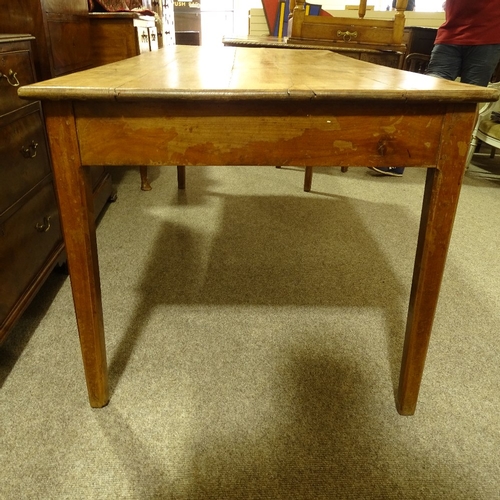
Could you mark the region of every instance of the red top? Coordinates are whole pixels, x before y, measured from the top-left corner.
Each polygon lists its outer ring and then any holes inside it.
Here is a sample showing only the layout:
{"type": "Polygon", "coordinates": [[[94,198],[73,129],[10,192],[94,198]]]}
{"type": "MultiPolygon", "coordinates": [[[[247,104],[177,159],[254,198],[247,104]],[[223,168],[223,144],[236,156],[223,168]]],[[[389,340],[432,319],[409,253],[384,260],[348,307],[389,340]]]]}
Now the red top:
{"type": "Polygon", "coordinates": [[[474,45],[500,44],[500,0],[446,0],[445,12],[446,14],[446,21],[438,30],[435,44],[474,45]]]}

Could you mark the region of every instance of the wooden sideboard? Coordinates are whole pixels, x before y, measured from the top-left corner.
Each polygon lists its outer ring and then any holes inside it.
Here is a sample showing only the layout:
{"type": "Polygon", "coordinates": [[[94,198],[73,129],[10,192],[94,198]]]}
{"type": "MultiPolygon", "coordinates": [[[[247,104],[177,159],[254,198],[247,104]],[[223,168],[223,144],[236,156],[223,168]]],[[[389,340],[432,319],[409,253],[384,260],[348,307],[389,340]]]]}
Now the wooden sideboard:
{"type": "Polygon", "coordinates": [[[96,12],[89,14],[90,25],[91,57],[93,66],[98,66],[118,61],[127,58],[132,57],[151,50],[159,50],[158,35],[154,17],[150,16],[144,16],[131,12],[96,12]]]}

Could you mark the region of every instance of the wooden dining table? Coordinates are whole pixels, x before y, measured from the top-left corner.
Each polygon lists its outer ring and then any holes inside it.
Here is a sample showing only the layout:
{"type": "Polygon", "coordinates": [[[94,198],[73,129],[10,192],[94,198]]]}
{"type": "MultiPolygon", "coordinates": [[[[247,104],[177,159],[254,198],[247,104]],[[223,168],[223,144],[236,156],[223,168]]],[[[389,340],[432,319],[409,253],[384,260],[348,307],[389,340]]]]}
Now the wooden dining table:
{"type": "MultiPolygon", "coordinates": [[[[93,214],[89,166],[96,165],[115,167],[130,165],[245,166],[266,165],[374,167],[402,166],[427,170],[396,405],[400,415],[411,415],[415,411],[467,155],[478,102],[498,100],[498,90],[451,82],[356,60],[329,51],[285,50],[266,48],[175,46],[114,63],[19,88],[21,98],[42,100],[48,134],[90,406],[103,408],[109,401],[108,377],[95,224],[93,214]]],[[[258,170],[249,170],[247,175],[258,175],[258,170]]]]}
{"type": "Polygon", "coordinates": [[[303,42],[290,42],[288,37],[279,37],[268,35],[247,35],[245,36],[224,36],[222,40],[223,45],[227,47],[251,47],[291,49],[314,50],[328,50],[353,58],[395,68],[402,68],[403,66],[405,53],[403,51],[383,49],[366,48],[360,45],[354,47],[350,45],[338,43],[322,43],[321,45],[305,41],[303,42]]]}

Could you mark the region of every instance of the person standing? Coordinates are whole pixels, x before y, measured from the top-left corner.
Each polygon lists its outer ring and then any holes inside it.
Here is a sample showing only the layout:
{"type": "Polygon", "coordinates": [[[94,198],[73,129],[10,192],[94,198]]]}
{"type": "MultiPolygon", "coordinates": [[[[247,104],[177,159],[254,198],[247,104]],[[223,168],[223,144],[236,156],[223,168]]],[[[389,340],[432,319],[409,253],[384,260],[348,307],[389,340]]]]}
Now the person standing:
{"type": "MultiPolygon", "coordinates": [[[[408,0],[408,2],[405,10],[408,11],[414,11],[415,9],[415,0],[408,0]]],[[[397,0],[393,0],[392,3],[392,9],[395,10],[396,8],[396,4],[397,0]]]]}
{"type": "MultiPolygon", "coordinates": [[[[445,21],[438,29],[434,45],[426,72],[427,75],[450,80],[456,80],[459,76],[462,83],[487,86],[500,59],[500,0],[446,0],[445,7],[445,21]]],[[[404,171],[404,167],[381,167],[372,169],[381,174],[401,177],[404,171]]]]}

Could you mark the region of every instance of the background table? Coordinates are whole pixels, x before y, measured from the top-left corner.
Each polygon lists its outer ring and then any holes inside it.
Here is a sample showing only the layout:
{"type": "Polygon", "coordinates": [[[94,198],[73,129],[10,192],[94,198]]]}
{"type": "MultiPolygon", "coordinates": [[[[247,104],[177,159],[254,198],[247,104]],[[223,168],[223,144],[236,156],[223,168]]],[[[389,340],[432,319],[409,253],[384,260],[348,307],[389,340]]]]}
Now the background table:
{"type": "Polygon", "coordinates": [[[381,50],[365,48],[343,47],[338,44],[327,44],[321,45],[310,43],[289,42],[287,37],[282,38],[273,36],[261,36],[250,35],[235,37],[225,36],[222,40],[223,45],[227,47],[250,47],[273,48],[291,49],[312,50],[329,50],[356,59],[395,68],[402,68],[405,52],[392,50],[381,50]]]}
{"type": "Polygon", "coordinates": [[[174,46],[94,69],[23,87],[18,91],[22,97],[43,100],[49,138],[90,404],[102,408],[109,400],[106,357],[98,259],[89,174],[90,165],[196,165],[395,166],[428,167],[397,400],[398,411],[406,416],[414,413],[456,209],[477,102],[498,99],[496,90],[450,82],[370,64],[325,51],[174,46]]]}

